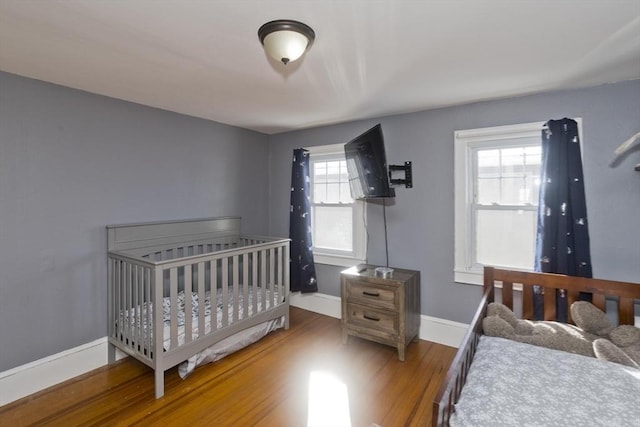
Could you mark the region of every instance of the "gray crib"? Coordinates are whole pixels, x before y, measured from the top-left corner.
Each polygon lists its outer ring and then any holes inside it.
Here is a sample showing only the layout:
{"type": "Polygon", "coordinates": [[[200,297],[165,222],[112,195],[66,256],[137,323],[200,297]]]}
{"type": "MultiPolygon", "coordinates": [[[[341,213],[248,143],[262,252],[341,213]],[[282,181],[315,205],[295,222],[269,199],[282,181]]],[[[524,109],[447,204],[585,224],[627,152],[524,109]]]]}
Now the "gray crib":
{"type": "Polygon", "coordinates": [[[206,349],[223,340],[257,325],[279,318],[286,330],[289,326],[289,239],[241,235],[239,217],[224,217],[190,220],[108,226],[108,315],[109,363],[115,362],[116,348],[155,369],[155,395],[157,399],[164,395],[164,372],[206,349]]]}

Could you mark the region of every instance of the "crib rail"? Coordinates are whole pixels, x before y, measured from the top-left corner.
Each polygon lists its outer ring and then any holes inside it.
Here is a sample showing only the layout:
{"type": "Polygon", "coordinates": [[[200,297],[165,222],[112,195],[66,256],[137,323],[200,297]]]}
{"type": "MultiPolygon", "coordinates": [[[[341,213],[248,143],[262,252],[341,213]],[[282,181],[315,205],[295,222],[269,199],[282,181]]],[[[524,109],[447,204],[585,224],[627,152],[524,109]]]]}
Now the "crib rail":
{"type": "Polygon", "coordinates": [[[288,302],[289,294],[289,240],[254,236],[241,236],[232,239],[169,245],[142,253],[138,250],[112,251],[108,252],[108,290],[109,341],[126,353],[156,369],[166,370],[198,351],[211,345],[205,338],[217,333],[219,339],[221,330],[229,329],[229,336],[251,311],[253,319],[288,302]],[[216,313],[216,302],[221,298],[223,308],[219,325],[216,313]],[[212,313],[205,313],[205,301],[208,295],[211,301],[212,313]],[[168,305],[168,328],[163,317],[163,304],[168,305]],[[179,326],[183,326],[183,333],[179,335],[179,326]]]}

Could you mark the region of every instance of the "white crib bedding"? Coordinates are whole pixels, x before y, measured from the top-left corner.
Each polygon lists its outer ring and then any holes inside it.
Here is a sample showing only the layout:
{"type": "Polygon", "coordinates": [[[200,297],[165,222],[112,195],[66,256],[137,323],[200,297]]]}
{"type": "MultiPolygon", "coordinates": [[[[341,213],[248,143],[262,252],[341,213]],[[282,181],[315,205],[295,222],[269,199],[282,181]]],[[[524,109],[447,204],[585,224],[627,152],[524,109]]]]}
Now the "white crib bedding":
{"type": "Polygon", "coordinates": [[[284,316],[279,318],[270,320],[241,331],[222,340],[200,352],[179,365],[178,370],[179,374],[182,379],[186,378],[196,367],[219,360],[233,353],[258,341],[263,337],[272,331],[284,327],[284,316]]]}
{"type": "Polygon", "coordinates": [[[569,426],[623,426],[638,425],[640,410],[637,399],[640,394],[640,370],[601,360],[584,356],[493,337],[481,336],[467,379],[450,422],[450,426],[539,426],[546,425],[569,426]]]}
{"type": "MultiPolygon", "coordinates": [[[[187,376],[198,366],[218,360],[257,341],[270,332],[284,326],[284,317],[279,317],[262,323],[246,329],[222,340],[179,365],[179,374],[183,379],[187,376]]],[[[247,294],[248,299],[247,304],[248,317],[244,313],[244,292],[241,287],[238,295],[237,320],[234,316],[234,297],[232,288],[228,288],[227,326],[253,315],[253,299],[254,293],[252,287],[248,285],[247,294]]],[[[153,304],[145,304],[124,312],[120,318],[125,329],[130,326],[129,319],[139,327],[142,322],[143,337],[142,342],[147,342],[147,318],[152,319],[153,313],[153,304]]],[[[185,292],[179,291],[176,299],[178,308],[176,314],[178,347],[185,343],[186,331],[185,292]]],[[[172,348],[171,337],[171,300],[168,296],[163,301],[163,347],[166,351],[172,348]]],[[[259,312],[269,309],[275,305],[273,301],[281,301],[278,292],[265,289],[265,308],[263,308],[262,289],[258,287],[255,292],[257,299],[256,304],[259,312]]],[[[196,340],[200,336],[199,331],[198,313],[199,309],[199,298],[197,293],[192,293],[192,340],[196,340]]],[[[205,321],[204,319],[205,335],[212,332],[211,309],[211,297],[210,292],[206,292],[204,305],[205,321]]],[[[221,288],[216,290],[217,331],[223,328],[223,296],[221,288]]],[[[153,330],[151,330],[151,340],[153,340],[153,330]]]]}

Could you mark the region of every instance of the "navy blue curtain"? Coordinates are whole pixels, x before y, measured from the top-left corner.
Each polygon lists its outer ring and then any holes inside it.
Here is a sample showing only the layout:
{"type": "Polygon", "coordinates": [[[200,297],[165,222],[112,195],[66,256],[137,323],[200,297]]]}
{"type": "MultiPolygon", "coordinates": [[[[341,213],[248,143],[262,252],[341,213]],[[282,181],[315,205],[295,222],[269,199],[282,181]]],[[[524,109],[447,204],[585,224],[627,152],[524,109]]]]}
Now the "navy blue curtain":
{"type": "Polygon", "coordinates": [[[290,229],[289,236],[291,240],[290,257],[290,290],[296,292],[309,293],[318,291],[312,248],[310,201],[309,154],[305,149],[295,149],[293,153],[291,188],[290,223],[290,229]]]}
{"type": "MultiPolygon", "coordinates": [[[[551,120],[546,123],[546,127],[542,132],[542,154],[541,181],[538,212],[535,266],[535,271],[562,274],[581,277],[592,277],[588,226],[581,156],[577,121],[565,118],[561,120],[551,120]]],[[[558,291],[556,311],[559,321],[566,322],[567,316],[567,305],[565,291],[558,291]]],[[[534,291],[534,317],[541,320],[543,312],[541,289],[536,287],[534,291]]]]}

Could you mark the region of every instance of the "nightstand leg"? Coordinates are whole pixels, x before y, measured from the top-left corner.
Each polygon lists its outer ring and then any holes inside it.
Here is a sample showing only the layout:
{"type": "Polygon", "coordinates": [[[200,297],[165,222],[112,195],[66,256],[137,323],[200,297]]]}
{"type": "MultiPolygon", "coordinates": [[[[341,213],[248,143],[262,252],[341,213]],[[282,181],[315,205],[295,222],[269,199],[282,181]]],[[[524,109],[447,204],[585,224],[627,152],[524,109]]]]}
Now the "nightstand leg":
{"type": "Polygon", "coordinates": [[[349,335],[347,332],[343,331],[342,334],[342,343],[346,345],[348,343],[349,335]]]}
{"type": "Polygon", "coordinates": [[[398,352],[398,356],[400,361],[404,362],[405,360],[405,346],[403,345],[399,345],[397,346],[398,352]]]}

